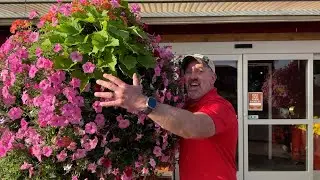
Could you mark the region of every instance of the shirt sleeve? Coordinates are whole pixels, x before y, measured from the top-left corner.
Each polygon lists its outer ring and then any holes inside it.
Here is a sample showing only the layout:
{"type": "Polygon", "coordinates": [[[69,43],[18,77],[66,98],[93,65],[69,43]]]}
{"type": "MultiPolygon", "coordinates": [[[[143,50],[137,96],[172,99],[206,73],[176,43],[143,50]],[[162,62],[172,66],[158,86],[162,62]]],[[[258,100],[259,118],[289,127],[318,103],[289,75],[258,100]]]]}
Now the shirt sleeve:
{"type": "Polygon", "coordinates": [[[201,112],[206,114],[211,117],[212,121],[213,120],[215,127],[215,134],[219,134],[224,132],[230,128],[235,127],[233,126],[237,125],[237,119],[236,114],[232,106],[222,102],[216,102],[214,103],[208,103],[200,108],[198,112],[201,112]]]}

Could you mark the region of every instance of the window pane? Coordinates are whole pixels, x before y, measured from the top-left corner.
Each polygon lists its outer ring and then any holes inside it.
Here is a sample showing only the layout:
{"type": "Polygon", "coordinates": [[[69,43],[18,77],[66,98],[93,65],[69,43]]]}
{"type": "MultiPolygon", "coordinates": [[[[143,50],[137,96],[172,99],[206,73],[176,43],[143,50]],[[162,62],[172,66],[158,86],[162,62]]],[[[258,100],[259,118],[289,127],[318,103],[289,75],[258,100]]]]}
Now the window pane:
{"type": "Polygon", "coordinates": [[[249,119],[305,119],[306,117],[306,60],[272,60],[268,61],[249,61],[248,66],[248,111],[249,119]]]}
{"type": "Polygon", "coordinates": [[[249,150],[249,171],[305,171],[307,165],[306,161],[307,133],[307,125],[249,125],[249,150]]]}
{"type": "MultiPolygon", "coordinates": [[[[219,94],[230,102],[233,106],[236,112],[238,113],[237,110],[238,103],[237,100],[237,61],[214,61],[216,68],[217,79],[215,85],[217,89],[219,94]]],[[[237,170],[238,168],[238,150],[237,148],[236,160],[237,166],[237,170]]]]}
{"type": "Polygon", "coordinates": [[[315,60],[314,63],[314,92],[314,117],[315,119],[319,119],[320,117],[320,60],[315,60]]]}

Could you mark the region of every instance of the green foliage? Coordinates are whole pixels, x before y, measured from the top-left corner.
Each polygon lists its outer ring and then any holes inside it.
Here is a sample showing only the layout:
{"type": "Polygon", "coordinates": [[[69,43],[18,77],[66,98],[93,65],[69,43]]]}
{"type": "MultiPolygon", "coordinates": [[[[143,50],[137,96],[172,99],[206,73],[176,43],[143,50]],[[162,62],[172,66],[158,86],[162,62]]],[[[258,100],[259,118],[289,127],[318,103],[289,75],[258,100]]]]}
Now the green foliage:
{"type": "Polygon", "coordinates": [[[27,170],[26,172],[20,170],[21,165],[23,165],[25,161],[30,163],[31,161],[31,159],[29,155],[24,151],[16,149],[8,153],[6,157],[0,158],[0,174],[1,180],[23,180],[28,178],[28,174],[27,170]]]}
{"type": "MultiPolygon", "coordinates": [[[[134,24],[126,25],[121,19],[110,19],[108,15],[108,10],[100,9],[94,6],[84,6],[84,12],[77,12],[72,14],[70,18],[60,16],[59,23],[57,26],[46,26],[46,28],[42,28],[41,47],[44,51],[51,51],[56,43],[60,43],[64,49],[64,55],[54,54],[50,58],[54,60],[54,67],[57,69],[61,69],[76,72],[72,73],[75,77],[79,77],[84,81],[81,85],[82,89],[86,86],[90,79],[94,79],[98,76],[88,76],[82,72],[82,64],[86,62],[79,62],[73,63],[68,55],[77,49],[82,55],[86,55],[90,58],[95,58],[96,64],[101,72],[116,74],[116,66],[118,66],[126,76],[130,76],[135,72],[138,67],[150,68],[154,68],[155,64],[151,51],[145,48],[145,45],[140,42],[149,38],[140,26],[134,24]],[[79,67],[75,65],[79,63],[79,67]]],[[[127,3],[124,3],[123,7],[127,7],[127,3]]],[[[129,12],[128,18],[132,18],[129,12]]]]}

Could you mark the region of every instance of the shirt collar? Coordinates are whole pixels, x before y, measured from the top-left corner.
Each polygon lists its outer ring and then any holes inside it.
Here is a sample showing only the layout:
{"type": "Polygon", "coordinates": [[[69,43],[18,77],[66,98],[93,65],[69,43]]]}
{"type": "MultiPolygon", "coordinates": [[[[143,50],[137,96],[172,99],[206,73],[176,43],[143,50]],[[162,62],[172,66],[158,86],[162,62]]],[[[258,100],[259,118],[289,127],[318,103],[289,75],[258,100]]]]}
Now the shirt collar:
{"type": "Polygon", "coordinates": [[[189,101],[187,101],[186,106],[187,109],[193,108],[198,106],[202,104],[207,101],[209,97],[213,97],[217,95],[218,95],[217,90],[218,89],[214,88],[211,90],[203,96],[197,101],[193,102],[189,101]]]}

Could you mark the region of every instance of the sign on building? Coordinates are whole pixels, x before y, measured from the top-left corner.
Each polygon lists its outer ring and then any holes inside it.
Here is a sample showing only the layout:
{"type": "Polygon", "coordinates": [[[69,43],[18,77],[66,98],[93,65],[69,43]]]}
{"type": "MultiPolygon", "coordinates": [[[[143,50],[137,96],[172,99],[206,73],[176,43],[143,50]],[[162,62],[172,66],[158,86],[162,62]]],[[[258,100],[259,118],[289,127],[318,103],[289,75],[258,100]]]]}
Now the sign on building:
{"type": "Polygon", "coordinates": [[[261,92],[249,92],[248,96],[249,100],[248,109],[250,111],[262,111],[263,109],[263,93],[261,92]]]}

